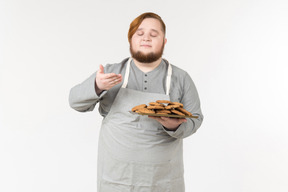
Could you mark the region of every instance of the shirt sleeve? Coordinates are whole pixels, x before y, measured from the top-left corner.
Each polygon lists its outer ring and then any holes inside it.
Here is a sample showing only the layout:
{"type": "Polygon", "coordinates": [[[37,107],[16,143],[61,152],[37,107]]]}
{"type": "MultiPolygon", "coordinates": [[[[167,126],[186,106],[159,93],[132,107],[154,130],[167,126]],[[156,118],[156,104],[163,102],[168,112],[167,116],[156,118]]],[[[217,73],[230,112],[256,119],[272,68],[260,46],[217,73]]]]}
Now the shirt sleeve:
{"type": "Polygon", "coordinates": [[[96,93],[95,88],[95,84],[96,72],[83,82],[75,86],[70,90],[69,97],[69,101],[70,107],[80,112],[93,111],[95,107],[95,106],[106,93],[108,91],[104,91],[98,96],[96,93]]]}
{"type": "Polygon", "coordinates": [[[183,89],[182,98],[180,102],[184,104],[184,108],[193,114],[193,116],[198,116],[198,118],[187,118],[187,122],[182,123],[178,128],[178,129],[174,131],[170,131],[166,129],[163,129],[171,136],[177,138],[185,138],[195,133],[201,125],[203,121],[203,116],[200,105],[200,101],[198,93],[194,83],[189,75],[186,72],[182,89],[183,89]]]}

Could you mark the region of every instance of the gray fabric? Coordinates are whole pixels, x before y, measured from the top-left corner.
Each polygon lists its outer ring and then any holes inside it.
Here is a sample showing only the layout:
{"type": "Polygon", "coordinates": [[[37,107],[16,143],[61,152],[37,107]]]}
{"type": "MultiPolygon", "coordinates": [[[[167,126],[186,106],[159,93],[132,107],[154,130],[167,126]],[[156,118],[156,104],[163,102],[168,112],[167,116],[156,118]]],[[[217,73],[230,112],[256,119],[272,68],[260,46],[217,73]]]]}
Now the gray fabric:
{"type": "MultiPolygon", "coordinates": [[[[188,73],[181,69],[173,65],[172,66],[172,72],[170,92],[170,100],[180,102],[184,104],[184,108],[200,118],[196,119],[188,119],[187,123],[182,123],[176,131],[168,131],[166,130],[169,135],[176,138],[184,138],[196,132],[203,120],[203,117],[200,106],[200,102],[195,85],[188,73]]],[[[100,101],[99,110],[100,114],[104,117],[107,115],[120,88],[122,83],[115,86],[110,90],[102,92],[100,96],[97,95],[95,91],[95,85],[96,71],[88,79],[72,88],[70,92],[69,99],[70,106],[74,109],[81,112],[91,111],[94,110],[96,104],[100,101]]],[[[146,75],[136,67],[133,61],[131,64],[130,74],[127,88],[145,92],[165,94],[165,88],[166,76],[168,64],[162,60],[161,64],[155,69],[146,75]],[[147,83],[144,83],[146,79],[147,83]]],[[[125,58],[122,62],[115,64],[107,64],[104,69],[104,73],[111,73],[122,74],[124,79],[124,77],[126,66],[125,64],[129,58],[125,58]]]]}
{"type": "Polygon", "coordinates": [[[168,65],[162,60],[162,61],[159,66],[152,71],[147,73],[142,72],[135,64],[133,60],[132,59],[131,66],[131,70],[128,82],[128,84],[127,88],[141,91],[151,93],[160,93],[165,94],[166,92],[166,81],[168,65]]]}
{"type": "Polygon", "coordinates": [[[152,100],[169,100],[169,95],[154,93],[149,93],[121,87],[108,114],[102,122],[102,125],[99,138],[98,163],[97,175],[99,192],[108,192],[112,191],[127,192],[184,192],[183,147],[183,143],[182,139],[177,139],[169,136],[158,121],[152,120],[147,116],[133,115],[128,111],[139,102],[143,102],[148,103],[152,100]]]}

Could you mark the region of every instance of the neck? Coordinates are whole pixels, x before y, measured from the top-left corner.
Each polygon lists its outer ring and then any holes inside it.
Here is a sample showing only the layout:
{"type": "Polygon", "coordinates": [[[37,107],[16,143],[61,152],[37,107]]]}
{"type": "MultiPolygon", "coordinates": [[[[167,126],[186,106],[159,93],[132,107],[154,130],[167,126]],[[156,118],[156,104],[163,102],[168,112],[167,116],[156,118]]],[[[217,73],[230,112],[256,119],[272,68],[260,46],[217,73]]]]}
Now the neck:
{"type": "Polygon", "coordinates": [[[161,56],[159,59],[151,63],[142,63],[133,58],[135,64],[141,71],[145,73],[149,72],[153,70],[160,65],[160,64],[162,60],[161,56]]]}

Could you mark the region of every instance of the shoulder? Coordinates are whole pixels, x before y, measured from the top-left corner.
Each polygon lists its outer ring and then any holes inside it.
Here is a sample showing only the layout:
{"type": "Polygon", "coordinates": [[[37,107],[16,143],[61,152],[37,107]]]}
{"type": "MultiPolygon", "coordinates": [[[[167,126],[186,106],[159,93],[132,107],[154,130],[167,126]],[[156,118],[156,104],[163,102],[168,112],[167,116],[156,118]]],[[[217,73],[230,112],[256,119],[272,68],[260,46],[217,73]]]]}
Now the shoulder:
{"type": "Polygon", "coordinates": [[[187,71],[186,71],[182,69],[177,66],[173,65],[175,64],[170,63],[172,68],[172,78],[178,82],[178,83],[182,83],[181,84],[185,82],[187,78],[190,79],[191,79],[191,78],[187,71]]]}
{"type": "Polygon", "coordinates": [[[179,86],[183,88],[184,87],[190,86],[194,84],[194,83],[191,77],[188,72],[178,67],[173,64],[170,63],[172,67],[172,77],[171,77],[173,82],[179,86]]]}
{"type": "Polygon", "coordinates": [[[127,62],[129,58],[127,58],[123,59],[120,63],[106,64],[104,67],[104,72],[107,73],[121,73],[121,71],[123,71],[126,67],[126,62],[127,62]]]}
{"type": "Polygon", "coordinates": [[[171,63],[173,73],[172,71],[172,75],[173,74],[176,76],[182,76],[182,77],[190,74],[186,73],[188,72],[184,70],[172,64],[171,63]]]}

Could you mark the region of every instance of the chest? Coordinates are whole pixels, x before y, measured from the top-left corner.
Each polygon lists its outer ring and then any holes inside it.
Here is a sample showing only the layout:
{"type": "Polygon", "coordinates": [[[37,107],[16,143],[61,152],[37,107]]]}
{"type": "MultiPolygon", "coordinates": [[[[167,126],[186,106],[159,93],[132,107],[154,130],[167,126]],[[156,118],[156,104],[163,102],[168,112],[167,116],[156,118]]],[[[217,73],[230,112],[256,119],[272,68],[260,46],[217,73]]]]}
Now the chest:
{"type": "Polygon", "coordinates": [[[166,86],[167,72],[166,70],[159,70],[147,73],[142,73],[132,68],[130,73],[128,83],[127,88],[144,92],[151,93],[156,93],[165,94],[166,90],[166,86]]]}

